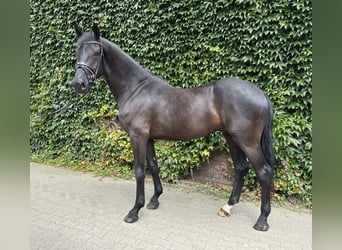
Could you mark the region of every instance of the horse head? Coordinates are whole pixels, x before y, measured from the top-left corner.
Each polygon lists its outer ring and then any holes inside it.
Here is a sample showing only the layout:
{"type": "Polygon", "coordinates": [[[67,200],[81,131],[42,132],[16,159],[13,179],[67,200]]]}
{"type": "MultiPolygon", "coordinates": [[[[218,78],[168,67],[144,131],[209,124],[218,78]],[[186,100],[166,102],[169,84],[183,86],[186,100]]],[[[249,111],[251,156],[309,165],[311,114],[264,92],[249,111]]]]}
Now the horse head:
{"type": "Polygon", "coordinates": [[[101,42],[100,33],[98,25],[94,23],[93,25],[92,32],[83,32],[79,26],[75,23],[75,29],[77,37],[78,37],[76,54],[77,56],[77,60],[75,76],[73,81],[73,85],[77,93],[82,95],[87,94],[90,90],[91,85],[93,85],[95,80],[101,75],[103,64],[103,47],[101,42]]]}

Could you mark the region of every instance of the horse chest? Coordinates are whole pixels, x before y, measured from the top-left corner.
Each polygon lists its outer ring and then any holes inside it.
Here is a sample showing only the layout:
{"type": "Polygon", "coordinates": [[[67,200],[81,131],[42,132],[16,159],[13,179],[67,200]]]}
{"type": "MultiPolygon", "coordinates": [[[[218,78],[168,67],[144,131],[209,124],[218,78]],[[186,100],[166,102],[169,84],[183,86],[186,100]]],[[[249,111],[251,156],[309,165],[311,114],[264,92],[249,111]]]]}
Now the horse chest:
{"type": "Polygon", "coordinates": [[[120,125],[127,133],[132,134],[141,134],[145,133],[146,134],[150,130],[150,126],[149,119],[150,121],[149,111],[146,109],[140,106],[133,106],[135,107],[130,107],[126,109],[120,110],[119,109],[119,114],[118,116],[120,125]]]}

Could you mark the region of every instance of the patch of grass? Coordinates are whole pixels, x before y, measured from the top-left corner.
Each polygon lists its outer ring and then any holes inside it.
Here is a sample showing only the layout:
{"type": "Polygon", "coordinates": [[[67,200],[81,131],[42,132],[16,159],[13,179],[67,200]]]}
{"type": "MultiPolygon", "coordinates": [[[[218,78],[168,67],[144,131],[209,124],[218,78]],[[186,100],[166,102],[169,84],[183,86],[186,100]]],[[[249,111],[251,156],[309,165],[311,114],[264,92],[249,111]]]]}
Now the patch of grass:
{"type": "Polygon", "coordinates": [[[31,161],[54,166],[59,167],[65,168],[77,171],[93,173],[97,176],[102,176],[106,177],[109,176],[121,178],[126,179],[130,179],[134,177],[134,174],[131,168],[127,167],[119,167],[111,165],[107,162],[98,162],[78,161],[70,159],[68,156],[61,156],[54,158],[50,158],[48,154],[43,154],[39,155],[31,155],[31,161]]]}

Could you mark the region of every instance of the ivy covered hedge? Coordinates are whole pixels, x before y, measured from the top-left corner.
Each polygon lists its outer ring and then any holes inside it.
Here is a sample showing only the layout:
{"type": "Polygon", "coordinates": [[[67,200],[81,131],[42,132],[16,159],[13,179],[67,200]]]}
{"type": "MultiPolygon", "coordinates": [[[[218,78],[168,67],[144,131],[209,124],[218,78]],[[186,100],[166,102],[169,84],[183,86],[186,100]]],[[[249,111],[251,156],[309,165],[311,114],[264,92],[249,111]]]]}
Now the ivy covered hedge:
{"type": "MultiPolygon", "coordinates": [[[[132,154],[128,137],[120,128],[116,120],[117,111],[115,102],[103,80],[98,80],[90,94],[72,105],[62,113],[51,115],[54,111],[78,98],[70,85],[75,70],[76,56],[75,58],[76,40],[72,23],[77,22],[86,29],[90,29],[93,21],[98,23],[103,36],[114,42],[151,72],[168,80],[171,85],[186,88],[198,86],[225,77],[232,76],[251,81],[267,92],[273,104],[275,112],[274,129],[274,143],[277,160],[277,168],[275,186],[275,194],[283,197],[294,196],[299,198],[311,207],[312,165],[312,111],[312,2],[307,0],[289,0],[266,1],[257,0],[177,1],[168,0],[148,1],[124,0],[120,1],[32,0],[30,15],[31,61],[30,70],[31,154],[43,156],[48,159],[60,157],[76,161],[88,161],[100,168],[112,169],[124,173],[132,166],[132,154]]],[[[156,145],[163,178],[176,180],[210,156],[210,152],[216,148],[222,148],[223,140],[219,133],[215,133],[210,136],[189,142],[161,142],[156,145]]],[[[246,183],[248,188],[255,188],[255,176],[251,170],[246,183]]]]}

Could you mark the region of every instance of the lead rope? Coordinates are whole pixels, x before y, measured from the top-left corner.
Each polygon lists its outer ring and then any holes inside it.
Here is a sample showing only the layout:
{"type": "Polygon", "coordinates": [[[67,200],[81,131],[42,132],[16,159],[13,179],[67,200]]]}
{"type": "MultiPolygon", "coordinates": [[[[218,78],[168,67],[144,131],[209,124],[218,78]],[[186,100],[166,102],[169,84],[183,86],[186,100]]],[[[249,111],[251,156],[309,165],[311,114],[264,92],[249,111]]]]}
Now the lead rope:
{"type": "Polygon", "coordinates": [[[76,100],[74,102],[73,99],[70,99],[68,103],[62,107],[58,109],[51,113],[43,115],[40,115],[41,118],[45,120],[45,124],[46,123],[55,119],[63,112],[68,108],[69,108],[75,104],[77,104],[88,94],[85,94],[81,96],[76,100]]]}

